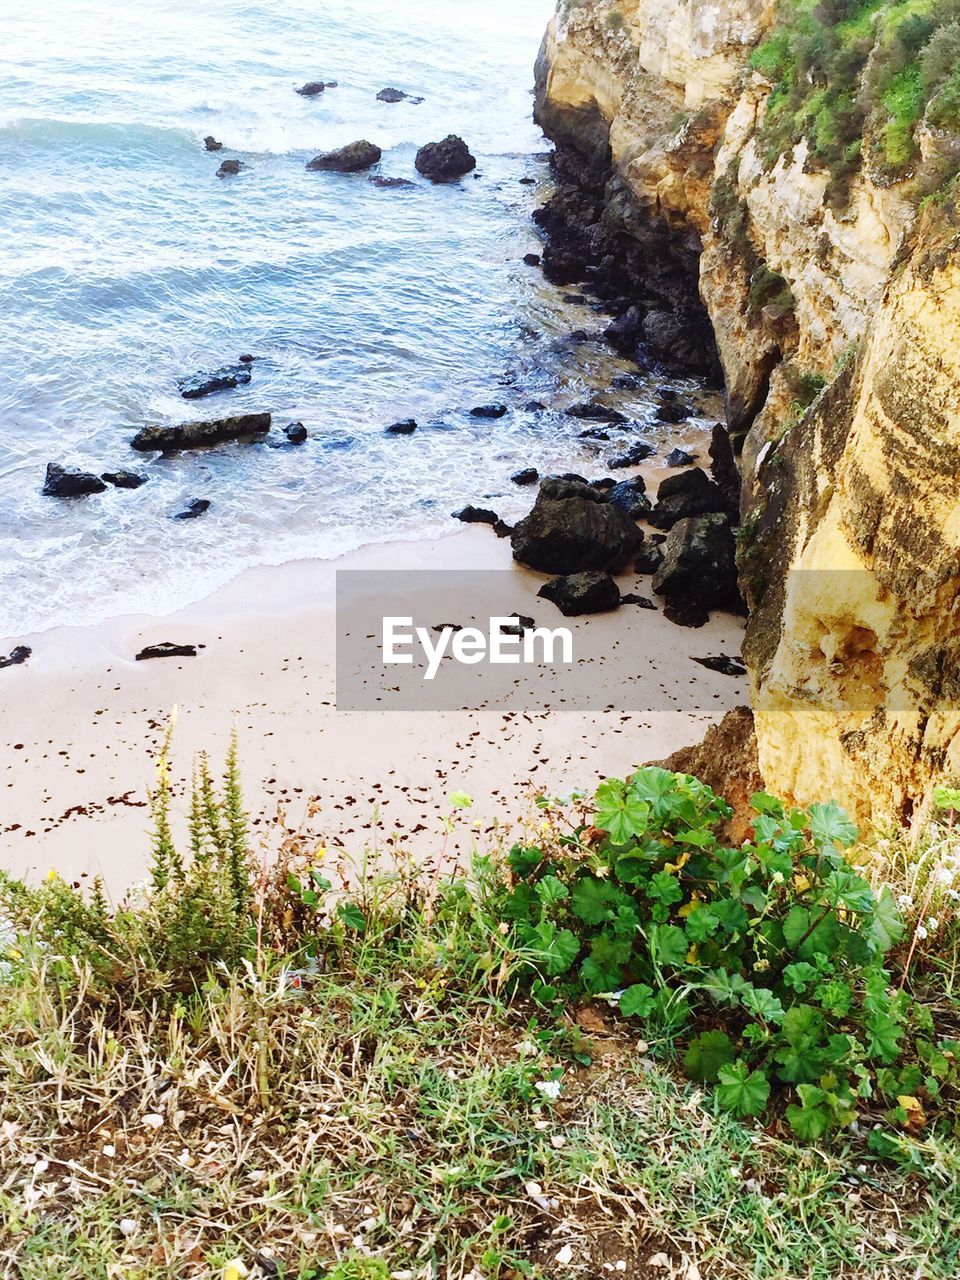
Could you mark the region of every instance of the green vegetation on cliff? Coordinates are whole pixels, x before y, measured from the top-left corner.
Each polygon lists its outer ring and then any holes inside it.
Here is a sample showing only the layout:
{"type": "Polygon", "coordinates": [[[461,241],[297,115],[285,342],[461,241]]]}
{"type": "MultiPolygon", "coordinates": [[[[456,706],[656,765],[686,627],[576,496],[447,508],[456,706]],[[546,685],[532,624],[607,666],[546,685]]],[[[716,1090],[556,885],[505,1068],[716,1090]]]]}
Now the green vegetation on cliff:
{"type": "Polygon", "coordinates": [[[960,164],[960,0],[782,0],[775,31],[754,51],[750,64],[774,84],[760,136],[768,165],[805,139],[814,162],[830,170],[833,201],[842,203],[850,180],[864,162],[875,181],[913,180],[917,196],[928,195],[956,177],[960,164]]]}

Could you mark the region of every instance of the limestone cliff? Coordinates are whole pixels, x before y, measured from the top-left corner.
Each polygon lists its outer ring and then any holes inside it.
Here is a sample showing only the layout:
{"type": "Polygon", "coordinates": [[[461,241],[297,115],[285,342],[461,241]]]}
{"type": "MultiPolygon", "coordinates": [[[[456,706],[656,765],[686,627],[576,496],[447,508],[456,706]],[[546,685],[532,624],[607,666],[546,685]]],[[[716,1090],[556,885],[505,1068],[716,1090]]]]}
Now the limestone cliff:
{"type": "MultiPolygon", "coordinates": [[[[584,169],[607,176],[608,209],[628,203],[621,224],[656,224],[698,246],[699,291],[711,323],[724,375],[730,430],[743,441],[744,507],[740,572],[751,610],[745,649],[752,680],[761,767],[768,787],[802,803],[835,794],[862,816],[914,812],[940,777],[960,774],[960,674],[957,667],[960,522],[960,257],[951,202],[918,218],[917,175],[926,158],[911,160],[892,124],[867,105],[855,147],[830,135],[836,120],[783,144],[783,88],[755,51],[777,18],[772,0],[576,0],[563,5],[549,28],[537,67],[537,117],[562,150],[582,158],[584,169]]],[[[891,25],[876,4],[863,8],[851,59],[861,99],[891,25]]]]}

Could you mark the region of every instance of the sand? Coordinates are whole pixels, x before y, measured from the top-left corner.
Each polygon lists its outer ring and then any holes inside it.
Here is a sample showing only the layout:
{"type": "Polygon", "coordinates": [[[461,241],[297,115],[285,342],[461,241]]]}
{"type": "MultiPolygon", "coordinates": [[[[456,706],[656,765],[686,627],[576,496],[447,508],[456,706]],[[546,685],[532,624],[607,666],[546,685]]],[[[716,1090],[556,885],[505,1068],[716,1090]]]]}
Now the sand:
{"type": "MultiPolygon", "coordinates": [[[[0,750],[0,866],[18,875],[41,876],[54,869],[70,880],[100,875],[115,894],[142,877],[148,851],[148,793],[155,755],[175,706],[174,776],[181,803],[196,753],[205,749],[219,765],[234,727],[239,737],[247,803],[257,835],[282,828],[354,853],[401,847],[424,859],[464,858],[495,831],[525,819],[535,790],[563,795],[694,742],[729,709],[747,701],[746,680],[705,670],[691,656],[740,653],[741,620],[717,613],[702,630],[679,629],[659,613],[626,605],[614,614],[571,620],[574,635],[584,645],[595,691],[590,708],[558,709],[546,684],[513,699],[497,696],[467,710],[338,711],[335,706],[336,570],[501,570],[502,611],[532,614],[540,626],[565,624],[553,606],[535,598],[542,576],[511,568],[510,547],[485,527],[469,527],[440,540],[371,546],[335,562],[312,560],[246,572],[205,600],[163,618],[125,616],[94,627],[71,627],[0,641],[0,653],[22,643],[34,649],[28,663],[0,670],[3,726],[0,750]],[[136,662],[135,655],[144,645],[166,640],[202,645],[196,657],[136,662]],[[450,831],[450,796],[457,791],[473,798],[450,831]],[[641,668],[647,692],[637,697],[632,682],[641,668]]],[[[465,623],[477,602],[452,600],[437,587],[436,622],[465,623]]],[[[650,578],[622,577],[621,590],[649,594],[650,578]]],[[[348,640],[340,659],[367,660],[348,640]]]]}

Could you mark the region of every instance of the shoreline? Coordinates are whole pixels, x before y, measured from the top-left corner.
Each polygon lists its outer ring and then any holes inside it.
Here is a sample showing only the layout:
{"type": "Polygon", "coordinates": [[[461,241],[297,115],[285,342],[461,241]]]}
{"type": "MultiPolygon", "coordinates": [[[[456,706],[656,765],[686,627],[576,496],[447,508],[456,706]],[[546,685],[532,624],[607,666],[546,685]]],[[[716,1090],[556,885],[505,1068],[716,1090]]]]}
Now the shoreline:
{"type": "MultiPolygon", "coordinates": [[[[524,818],[534,787],[563,792],[630,769],[700,739],[707,726],[746,700],[746,680],[706,671],[689,660],[696,655],[739,652],[742,620],[719,613],[698,631],[678,628],[657,612],[623,607],[614,613],[566,620],[598,652],[598,689],[610,688],[610,711],[504,710],[338,712],[334,707],[335,587],[337,570],[504,570],[505,612],[530,612],[543,576],[514,566],[508,542],[475,525],[432,540],[371,544],[336,560],[309,560],[244,570],[212,595],[164,617],[125,615],[91,626],[47,630],[27,664],[0,671],[5,711],[0,761],[4,819],[0,820],[0,859],[8,873],[37,877],[53,869],[69,880],[100,875],[114,894],[137,880],[144,870],[149,817],[145,796],[170,714],[177,707],[172,772],[177,804],[181,806],[195,755],[205,749],[218,770],[235,727],[253,832],[300,831],[359,856],[368,848],[401,847],[423,860],[467,858],[477,836],[524,818]],[[633,714],[621,710],[625,673],[615,652],[626,626],[631,626],[649,654],[649,671],[664,690],[692,690],[688,708],[633,714]],[[167,640],[201,645],[195,658],[134,661],[140,647],[167,640]],[[448,796],[465,791],[474,801],[450,834],[448,796]]],[[[628,573],[618,578],[624,590],[649,590],[649,580],[628,573]]],[[[562,618],[548,605],[552,626],[562,618]]]]}

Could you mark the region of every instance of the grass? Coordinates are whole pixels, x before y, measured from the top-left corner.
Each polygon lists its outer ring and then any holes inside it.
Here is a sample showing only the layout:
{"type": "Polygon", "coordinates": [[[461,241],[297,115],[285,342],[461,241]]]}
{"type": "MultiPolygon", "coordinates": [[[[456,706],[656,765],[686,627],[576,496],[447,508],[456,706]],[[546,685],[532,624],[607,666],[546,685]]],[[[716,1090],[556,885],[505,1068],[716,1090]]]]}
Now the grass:
{"type": "Polygon", "coordinates": [[[953,1276],[960,1261],[960,1170],[954,1150],[933,1150],[916,1169],[883,1164],[843,1146],[829,1153],[778,1139],[717,1113],[698,1089],[680,1083],[611,1019],[593,1007],[572,1017],[565,1032],[541,1024],[529,1007],[498,996],[487,984],[454,984],[438,965],[458,926],[410,918],[402,926],[384,901],[383,930],[361,941],[335,970],[294,975],[281,964],[259,977],[235,974],[170,1012],[124,1008],[105,1016],[88,1008],[83,987],[61,993],[42,967],[14,981],[3,994],[0,1068],[6,1088],[3,1127],[7,1151],[0,1191],[0,1269],[25,1280],[136,1276],[138,1280],[215,1275],[235,1259],[267,1276],[601,1276],[625,1261],[627,1275],[671,1274],[666,1263],[687,1277],[953,1276]],[[559,1085],[554,1101],[539,1086],[559,1085]]]}
{"type": "MultiPolygon", "coordinates": [[[[237,856],[247,828],[233,747],[219,791],[202,760],[191,808],[192,860],[183,862],[171,840],[164,754],[155,799],[153,882],[115,909],[99,889],[83,900],[55,876],[34,891],[9,880],[0,886],[9,918],[0,985],[0,1145],[0,1274],[23,1280],[243,1280],[244,1276],[304,1280],[589,1280],[617,1275],[695,1280],[867,1280],[953,1277],[960,1266],[960,1152],[943,1122],[890,1138],[890,1159],[872,1153],[866,1119],[825,1148],[793,1140],[781,1118],[745,1123],[718,1109],[710,1090],[683,1079],[668,1040],[649,1044],[601,998],[571,1004],[558,1015],[530,1001],[514,981],[506,930],[482,911],[486,879],[502,869],[498,850],[477,862],[473,877],[425,878],[409,862],[377,873],[321,864],[318,848],[288,835],[273,868],[237,856]],[[330,892],[323,871],[356,889],[351,903],[330,892]]],[[[960,841],[949,812],[915,855],[896,835],[876,846],[910,912],[915,977],[954,999],[956,968],[931,966],[931,955],[957,955],[954,878],[960,879],[960,841]],[[920,934],[935,909],[936,935],[920,934]]]]}

